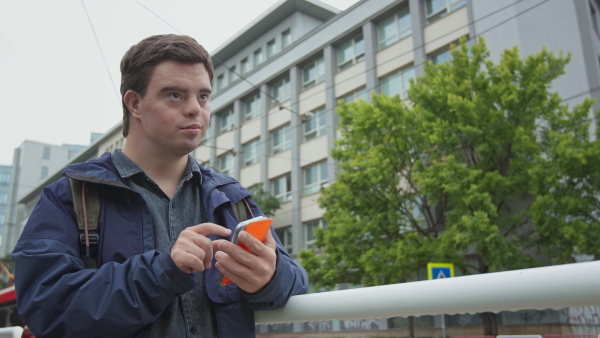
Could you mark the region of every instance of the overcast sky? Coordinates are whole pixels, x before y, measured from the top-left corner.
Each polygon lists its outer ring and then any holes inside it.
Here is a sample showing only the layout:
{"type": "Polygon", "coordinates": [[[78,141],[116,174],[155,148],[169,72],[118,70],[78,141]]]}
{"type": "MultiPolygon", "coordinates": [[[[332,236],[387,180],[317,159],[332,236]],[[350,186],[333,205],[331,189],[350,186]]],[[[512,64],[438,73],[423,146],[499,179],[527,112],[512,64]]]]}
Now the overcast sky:
{"type": "MultiPolygon", "coordinates": [[[[0,165],[12,165],[14,149],[29,140],[58,145],[65,144],[89,145],[91,132],[105,133],[119,123],[122,117],[121,102],[117,92],[120,82],[119,63],[124,52],[132,45],[149,35],[181,32],[197,39],[210,53],[277,2],[278,0],[22,0],[0,0],[0,165]],[[174,29],[151,13],[148,9],[167,21],[174,29]]],[[[323,2],[341,10],[348,8],[359,0],[321,0],[323,2]]]]}

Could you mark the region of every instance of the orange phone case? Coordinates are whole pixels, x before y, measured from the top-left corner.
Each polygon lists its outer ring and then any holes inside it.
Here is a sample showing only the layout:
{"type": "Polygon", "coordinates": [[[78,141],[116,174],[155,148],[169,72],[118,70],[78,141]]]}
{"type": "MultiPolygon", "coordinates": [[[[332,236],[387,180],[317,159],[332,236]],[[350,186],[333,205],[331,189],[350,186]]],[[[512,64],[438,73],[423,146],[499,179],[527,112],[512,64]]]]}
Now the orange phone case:
{"type": "MultiPolygon", "coordinates": [[[[246,231],[255,238],[264,243],[264,241],[272,223],[272,219],[263,217],[263,218],[258,220],[252,221],[244,225],[242,229],[234,234],[232,241],[233,243],[237,244],[248,252],[252,252],[247,246],[242,243],[238,242],[238,234],[242,231],[246,231]]],[[[220,277],[220,285],[224,286],[232,283],[230,279],[224,276],[220,277]]]]}

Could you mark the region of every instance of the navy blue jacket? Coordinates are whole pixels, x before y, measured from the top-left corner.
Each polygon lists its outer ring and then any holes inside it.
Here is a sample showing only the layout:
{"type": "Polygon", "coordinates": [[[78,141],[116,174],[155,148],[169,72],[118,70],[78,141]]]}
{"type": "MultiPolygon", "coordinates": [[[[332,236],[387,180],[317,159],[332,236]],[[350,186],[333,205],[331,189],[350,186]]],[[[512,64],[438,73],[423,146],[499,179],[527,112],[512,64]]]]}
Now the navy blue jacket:
{"type": "MultiPolygon", "coordinates": [[[[182,272],[171,259],[169,253],[154,250],[154,245],[151,215],[142,197],[122,183],[108,152],[99,158],[85,163],[69,165],[64,171],[64,176],[99,184],[101,207],[98,230],[99,234],[98,269],[86,269],[82,260],[79,245],[79,237],[69,180],[64,177],[44,189],[12,254],[15,265],[15,280],[18,312],[37,337],[119,337],[144,336],[143,328],[157,319],[172,300],[194,287],[195,275],[182,272]]],[[[268,310],[284,306],[291,296],[305,293],[308,285],[307,274],[285,251],[273,230],[277,243],[277,265],[274,277],[262,290],[254,294],[246,293],[234,285],[218,286],[219,271],[214,267],[205,271],[206,290],[214,306],[219,337],[255,337],[253,310],[268,310]]],[[[232,205],[251,194],[232,177],[201,168],[202,174],[201,186],[207,221],[234,229],[237,223],[232,205]]],[[[248,197],[249,204],[255,216],[263,214],[252,200],[248,197]]],[[[220,237],[210,236],[214,241],[220,237]]]]}

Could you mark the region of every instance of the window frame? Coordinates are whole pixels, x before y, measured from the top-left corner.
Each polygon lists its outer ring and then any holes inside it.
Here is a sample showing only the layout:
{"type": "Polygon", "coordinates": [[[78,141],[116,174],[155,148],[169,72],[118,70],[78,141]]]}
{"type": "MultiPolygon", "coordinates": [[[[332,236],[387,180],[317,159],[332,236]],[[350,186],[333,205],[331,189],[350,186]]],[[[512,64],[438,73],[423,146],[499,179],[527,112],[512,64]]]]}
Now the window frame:
{"type": "Polygon", "coordinates": [[[275,82],[270,86],[271,96],[271,107],[276,107],[285,101],[290,100],[291,96],[291,83],[289,77],[285,77],[275,82]]]}
{"type": "Polygon", "coordinates": [[[465,6],[466,4],[466,0],[425,0],[424,6],[425,18],[427,23],[431,23],[465,6]],[[444,6],[440,8],[434,12],[430,12],[430,8],[434,1],[444,2],[444,6]]]}
{"type": "Polygon", "coordinates": [[[260,116],[261,105],[260,104],[260,94],[255,94],[248,97],[243,101],[244,113],[244,120],[247,121],[251,120],[259,116],[260,116]],[[248,107],[250,106],[254,107],[254,109],[249,111],[248,107]]]}
{"type": "Polygon", "coordinates": [[[247,73],[251,71],[252,69],[250,61],[249,61],[247,56],[240,61],[240,70],[242,75],[247,73]]]}
{"type": "Polygon", "coordinates": [[[325,65],[323,57],[319,57],[302,68],[302,85],[304,90],[305,90],[325,81],[325,65]],[[314,73],[314,77],[306,79],[307,69],[313,69],[314,73]],[[322,71],[322,74],[319,73],[322,71]]]}
{"type": "Polygon", "coordinates": [[[235,127],[234,114],[233,108],[228,108],[217,114],[219,123],[219,134],[222,134],[229,131],[234,129],[235,127]]]}
{"type": "Polygon", "coordinates": [[[309,112],[312,116],[308,117],[303,123],[303,138],[304,142],[311,140],[325,134],[326,132],[327,124],[326,107],[321,107],[309,112]],[[317,121],[312,128],[311,120],[317,121]],[[311,127],[311,129],[307,130],[307,126],[311,127]]]}
{"type": "Polygon", "coordinates": [[[291,175],[292,174],[288,173],[277,177],[270,180],[271,192],[273,196],[277,198],[280,203],[284,203],[292,200],[291,175]],[[284,191],[278,191],[276,185],[283,183],[284,187],[284,191]]]}
{"type": "Polygon", "coordinates": [[[316,240],[315,229],[318,228],[327,229],[327,222],[322,218],[308,221],[302,223],[303,227],[305,249],[312,249],[316,248],[316,240]],[[312,234],[313,239],[309,239],[309,235],[312,234]]]}
{"type": "Polygon", "coordinates": [[[233,174],[234,166],[234,156],[232,151],[229,151],[217,157],[218,169],[220,173],[223,173],[231,176],[233,174]],[[229,164],[227,166],[223,165],[225,164],[229,164]]]}
{"type": "Polygon", "coordinates": [[[338,71],[342,71],[359,62],[365,59],[365,45],[364,39],[362,33],[347,40],[343,43],[339,45],[336,52],[337,56],[337,65],[338,71]],[[349,45],[347,48],[351,50],[352,54],[350,58],[342,60],[340,60],[340,53],[342,50],[346,50],[345,45],[349,45]],[[361,48],[362,50],[356,48],[361,48]]]}
{"type": "Polygon", "coordinates": [[[263,47],[259,48],[253,52],[253,64],[254,68],[256,68],[260,65],[266,61],[265,56],[265,55],[263,52],[262,48],[263,47]]]}
{"type": "Polygon", "coordinates": [[[329,180],[328,173],[327,160],[323,160],[302,168],[303,176],[303,196],[311,195],[318,193],[321,189],[329,186],[329,180]],[[313,170],[314,168],[317,175],[315,182],[307,183],[307,175],[309,174],[309,170],[313,170]]]}
{"type": "Polygon", "coordinates": [[[292,227],[291,225],[283,227],[277,228],[276,227],[275,231],[281,242],[281,243],[288,254],[293,254],[293,236],[292,227]]]}
{"type": "Polygon", "coordinates": [[[414,65],[411,64],[399,70],[385,76],[380,79],[380,85],[381,93],[391,97],[392,97],[398,94],[401,100],[407,99],[407,94],[410,87],[405,88],[407,83],[410,84],[410,79],[416,79],[416,71],[414,65]],[[387,81],[398,81],[399,92],[395,93],[385,92],[384,87],[387,81]],[[393,79],[391,78],[397,75],[397,79],[393,79]]]}
{"type": "Polygon", "coordinates": [[[409,7],[404,7],[395,13],[380,22],[377,26],[378,46],[379,50],[383,49],[411,35],[412,35],[412,22],[409,7]],[[382,41],[382,28],[381,30],[383,24],[389,20],[391,20],[394,27],[394,35],[389,37],[382,41]],[[402,29],[401,26],[402,19],[407,17],[409,25],[407,28],[402,29]]]}
{"type": "Polygon", "coordinates": [[[291,45],[293,40],[292,38],[291,29],[289,28],[281,32],[281,42],[282,50],[291,45]]]}
{"type": "Polygon", "coordinates": [[[252,140],[243,144],[242,146],[243,156],[243,167],[249,166],[259,162],[260,156],[260,138],[256,138],[252,140]]]}
{"type": "Polygon", "coordinates": [[[271,154],[274,155],[284,151],[291,148],[291,127],[290,122],[286,124],[274,129],[270,132],[271,138],[271,154]],[[282,132],[281,137],[283,142],[275,143],[276,139],[276,134],[282,132]]]}
{"type": "Polygon", "coordinates": [[[267,59],[271,58],[279,52],[277,44],[275,39],[271,39],[273,40],[268,41],[266,45],[266,55],[267,59]]]}
{"type": "Polygon", "coordinates": [[[229,83],[232,83],[236,81],[240,78],[239,74],[237,72],[236,68],[237,68],[235,64],[234,66],[230,67],[229,70],[229,83]]]}

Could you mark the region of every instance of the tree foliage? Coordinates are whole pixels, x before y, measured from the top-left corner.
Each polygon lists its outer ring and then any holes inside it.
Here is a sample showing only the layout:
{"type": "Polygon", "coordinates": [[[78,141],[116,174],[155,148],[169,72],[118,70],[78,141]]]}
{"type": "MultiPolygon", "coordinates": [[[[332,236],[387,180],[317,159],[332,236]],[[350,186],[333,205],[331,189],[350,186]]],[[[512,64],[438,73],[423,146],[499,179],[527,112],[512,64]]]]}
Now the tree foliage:
{"type": "Polygon", "coordinates": [[[264,214],[268,217],[274,216],[276,210],[280,209],[280,202],[276,197],[264,190],[263,184],[259,183],[248,187],[249,192],[251,193],[254,200],[264,214]]]}
{"type": "Polygon", "coordinates": [[[521,58],[518,48],[506,50],[496,64],[492,60],[482,39],[468,47],[464,41],[451,51],[453,60],[441,65],[425,64],[423,75],[413,83],[408,95],[410,103],[374,93],[370,103],[361,100],[338,106],[340,136],[331,154],[340,164],[336,180],[321,192],[319,204],[325,210],[326,230],[317,231],[317,249],[300,252],[303,263],[315,286],[333,286],[339,283],[379,285],[423,278],[427,262],[452,262],[461,274],[473,274],[571,262],[577,254],[600,256],[599,192],[600,188],[600,145],[589,133],[592,99],[569,108],[551,88],[552,81],[562,74],[571,56],[556,55],[544,49],[536,54],[521,58]]]}

